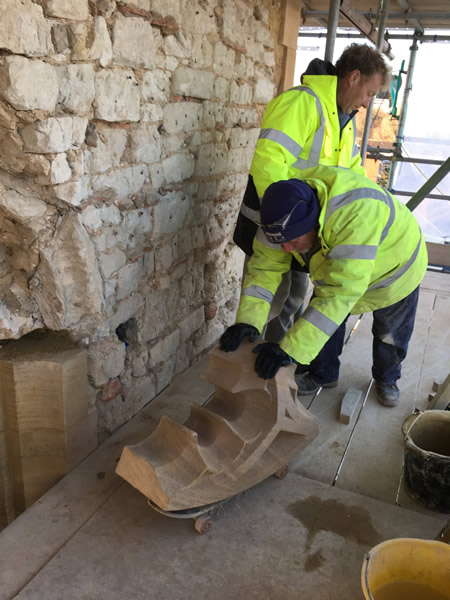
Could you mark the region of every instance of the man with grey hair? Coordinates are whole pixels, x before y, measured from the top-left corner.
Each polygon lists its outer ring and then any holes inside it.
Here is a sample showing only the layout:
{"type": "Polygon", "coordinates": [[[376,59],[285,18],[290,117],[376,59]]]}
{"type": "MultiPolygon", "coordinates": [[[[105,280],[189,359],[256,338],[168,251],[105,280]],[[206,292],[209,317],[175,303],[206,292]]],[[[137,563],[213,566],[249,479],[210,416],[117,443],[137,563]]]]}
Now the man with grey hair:
{"type": "MultiPolygon", "coordinates": [[[[366,44],[350,44],[334,66],[329,62],[314,58],[302,76],[302,85],[289,89],[270,101],[265,111],[259,136],[250,169],[249,179],[233,237],[236,244],[250,257],[253,252],[252,245],[260,218],[260,202],[266,190],[272,183],[283,180],[296,179],[302,180],[304,170],[319,165],[335,166],[350,170],[361,175],[365,174],[356,140],[356,126],[354,117],[359,108],[367,108],[371,100],[389,80],[389,69],[380,53],[366,44]]],[[[309,277],[293,257],[290,271],[285,274],[280,295],[273,304],[282,303],[281,313],[268,323],[265,335],[267,341],[279,342],[292,324],[300,315],[309,277]]]]}

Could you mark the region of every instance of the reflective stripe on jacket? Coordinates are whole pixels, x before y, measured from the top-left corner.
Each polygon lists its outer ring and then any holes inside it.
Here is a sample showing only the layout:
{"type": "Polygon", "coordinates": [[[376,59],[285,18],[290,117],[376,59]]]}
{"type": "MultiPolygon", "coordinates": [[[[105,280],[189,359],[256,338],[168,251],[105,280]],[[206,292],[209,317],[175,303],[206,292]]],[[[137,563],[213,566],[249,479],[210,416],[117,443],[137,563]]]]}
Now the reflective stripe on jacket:
{"type": "Polygon", "coordinates": [[[340,167],[353,170],[361,175],[365,175],[356,141],[356,125],[353,117],[341,131],[336,102],[337,77],[328,75],[310,75],[303,78],[304,84],[286,91],[269,102],[265,111],[255,152],[250,169],[259,197],[263,196],[265,190],[272,182],[294,178],[303,179],[302,171],[320,164],[340,167]]]}
{"type": "MultiPolygon", "coordinates": [[[[322,247],[310,259],[310,277],[315,287],[315,296],[303,314],[290,329],[280,345],[283,350],[302,364],[309,364],[349,313],[358,314],[390,306],[409,295],[420,283],[427,268],[427,254],[424,240],[417,222],[411,212],[393,196],[366,178],[341,169],[320,167],[305,172],[305,179],[312,187],[316,188],[321,206],[318,235],[322,247]]],[[[292,256],[301,262],[303,257],[295,252],[285,253],[280,246],[269,244],[259,228],[253,244],[254,253],[249,262],[236,321],[253,325],[261,332],[268,317],[271,301],[281,281],[282,274],[289,270],[292,256]]]]}

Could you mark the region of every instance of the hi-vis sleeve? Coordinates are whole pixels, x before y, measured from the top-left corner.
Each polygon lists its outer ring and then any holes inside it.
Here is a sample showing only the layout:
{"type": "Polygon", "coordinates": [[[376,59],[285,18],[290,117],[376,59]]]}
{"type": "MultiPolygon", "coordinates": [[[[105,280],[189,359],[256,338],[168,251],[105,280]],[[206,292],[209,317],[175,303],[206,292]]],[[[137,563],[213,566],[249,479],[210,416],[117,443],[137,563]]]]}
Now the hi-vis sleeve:
{"type": "Polygon", "coordinates": [[[255,326],[261,334],[267,320],[274,295],[280,284],[284,273],[290,270],[292,256],[284,252],[280,246],[271,244],[267,241],[260,227],[253,242],[253,254],[249,260],[247,272],[244,279],[244,283],[236,318],[237,323],[245,323],[255,326]]]}
{"type": "Polygon", "coordinates": [[[303,86],[299,86],[280,95],[269,102],[264,115],[260,133],[250,169],[250,173],[253,178],[260,199],[269,185],[274,182],[299,177],[305,158],[310,158],[314,164],[318,164],[320,159],[324,136],[325,124],[321,102],[310,88],[303,86]]]}
{"type": "Polygon", "coordinates": [[[379,245],[386,235],[395,216],[395,207],[387,205],[389,198],[383,192],[381,202],[371,198],[376,192],[371,189],[362,188],[333,198],[327,209],[322,236],[322,249],[313,256],[310,263],[310,274],[314,287],[314,297],[300,319],[291,327],[281,344],[281,348],[300,363],[308,364],[314,359],[369,287],[374,270],[379,245]]]}

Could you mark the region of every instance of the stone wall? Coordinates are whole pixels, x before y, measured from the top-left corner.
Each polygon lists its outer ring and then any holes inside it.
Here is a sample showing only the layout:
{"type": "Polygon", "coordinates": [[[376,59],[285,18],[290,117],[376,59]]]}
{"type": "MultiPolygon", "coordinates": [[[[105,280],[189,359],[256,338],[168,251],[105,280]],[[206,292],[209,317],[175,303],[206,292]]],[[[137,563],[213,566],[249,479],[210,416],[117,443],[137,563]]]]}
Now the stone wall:
{"type": "Polygon", "coordinates": [[[267,0],[123,0],[3,0],[0,27],[0,340],[16,339],[38,328],[64,332],[88,348],[91,407],[96,404],[101,434],[112,431],[138,411],[213,344],[233,318],[238,299],[243,255],[230,241],[259,128],[262,109],[276,92],[276,24],[279,20],[280,3],[267,0]]]}

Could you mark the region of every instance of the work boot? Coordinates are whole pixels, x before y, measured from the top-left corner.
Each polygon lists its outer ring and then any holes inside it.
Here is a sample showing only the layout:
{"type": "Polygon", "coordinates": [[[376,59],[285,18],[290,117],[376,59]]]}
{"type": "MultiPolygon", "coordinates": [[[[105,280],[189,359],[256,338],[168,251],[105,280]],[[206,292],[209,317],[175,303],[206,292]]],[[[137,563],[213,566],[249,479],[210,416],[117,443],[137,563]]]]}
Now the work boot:
{"type": "Polygon", "coordinates": [[[320,383],[315,380],[309,373],[305,373],[294,377],[298,387],[298,395],[310,395],[316,393],[321,387],[325,388],[329,388],[336,387],[338,383],[338,380],[332,382],[326,383],[320,383]]]}
{"type": "Polygon", "coordinates": [[[295,372],[295,376],[297,376],[305,373],[309,371],[309,365],[297,364],[295,372]]]}
{"type": "Polygon", "coordinates": [[[390,407],[394,407],[399,404],[400,394],[399,390],[396,384],[389,385],[376,381],[376,391],[379,403],[385,406],[390,407]]]}

